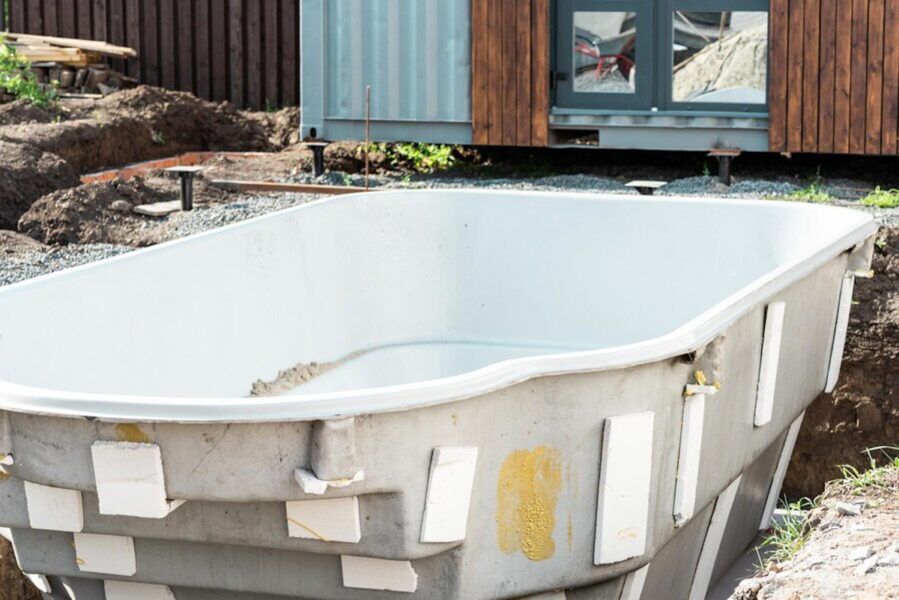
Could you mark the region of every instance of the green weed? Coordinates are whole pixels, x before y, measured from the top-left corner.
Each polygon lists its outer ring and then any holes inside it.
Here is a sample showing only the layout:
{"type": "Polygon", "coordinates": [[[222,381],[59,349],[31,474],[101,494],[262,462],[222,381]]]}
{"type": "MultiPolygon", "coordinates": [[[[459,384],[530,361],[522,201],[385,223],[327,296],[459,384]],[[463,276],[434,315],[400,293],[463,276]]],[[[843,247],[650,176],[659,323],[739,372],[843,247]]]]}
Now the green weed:
{"type": "Polygon", "coordinates": [[[853,488],[852,493],[856,495],[863,493],[864,489],[870,487],[883,487],[885,483],[885,476],[890,469],[899,468],[899,447],[885,446],[880,446],[867,449],[863,452],[868,456],[869,468],[864,471],[860,471],[851,465],[837,465],[844,479],[853,488]],[[882,464],[878,465],[877,457],[871,452],[879,451],[886,460],[882,464]]]}
{"type": "Polygon", "coordinates": [[[152,140],[154,144],[159,145],[165,145],[165,138],[163,132],[159,131],[152,131],[152,140]]]}
{"type": "Polygon", "coordinates": [[[874,191],[870,192],[866,197],[861,200],[863,205],[881,208],[894,208],[899,207],[899,189],[882,189],[878,185],[874,191]]]}
{"type": "Polygon", "coordinates": [[[35,105],[47,108],[55,104],[57,96],[55,89],[44,90],[37,81],[27,59],[17,54],[13,48],[5,43],[4,37],[0,33],[0,88],[17,99],[28,99],[35,105]]]}
{"type": "Polygon", "coordinates": [[[702,174],[705,178],[711,176],[711,170],[707,162],[704,162],[703,165],[702,170],[702,174]]]}
{"type": "Polygon", "coordinates": [[[781,522],[773,521],[770,530],[764,537],[760,545],[755,548],[758,561],[757,567],[759,571],[764,570],[765,566],[762,556],[762,550],[767,555],[768,559],[779,563],[790,560],[802,547],[808,539],[811,533],[811,528],[807,526],[806,513],[816,507],[815,501],[808,498],[803,498],[795,502],[787,502],[785,498],[781,501],[781,507],[787,510],[781,522]]]}
{"type": "MultiPolygon", "coordinates": [[[[367,148],[370,153],[380,153],[385,154],[392,165],[399,167],[409,167],[418,172],[425,173],[441,170],[446,170],[455,164],[457,147],[451,145],[418,143],[401,143],[389,144],[371,142],[367,148]]],[[[363,154],[366,148],[364,144],[357,149],[357,154],[363,154]]]]}

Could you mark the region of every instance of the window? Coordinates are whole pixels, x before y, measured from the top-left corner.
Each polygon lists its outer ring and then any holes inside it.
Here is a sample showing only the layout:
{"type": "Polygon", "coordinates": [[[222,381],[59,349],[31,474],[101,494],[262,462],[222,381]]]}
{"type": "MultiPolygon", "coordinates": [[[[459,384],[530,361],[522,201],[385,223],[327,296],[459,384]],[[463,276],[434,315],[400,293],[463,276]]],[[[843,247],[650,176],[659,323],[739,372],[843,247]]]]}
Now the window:
{"type": "Polygon", "coordinates": [[[575,92],[602,93],[636,93],[636,48],[637,42],[635,13],[625,12],[599,11],[586,12],[580,11],[574,13],[574,45],[573,52],[574,76],[573,87],[575,92]]]}

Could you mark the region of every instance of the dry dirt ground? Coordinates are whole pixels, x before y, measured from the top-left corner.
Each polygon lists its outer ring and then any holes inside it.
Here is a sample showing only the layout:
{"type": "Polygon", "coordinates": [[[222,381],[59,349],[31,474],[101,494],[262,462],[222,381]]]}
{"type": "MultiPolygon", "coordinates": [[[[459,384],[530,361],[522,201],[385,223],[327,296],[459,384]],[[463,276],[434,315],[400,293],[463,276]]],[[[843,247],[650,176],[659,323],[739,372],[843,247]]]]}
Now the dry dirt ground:
{"type": "Polygon", "coordinates": [[[859,468],[866,466],[867,456],[862,452],[867,448],[899,445],[899,228],[883,228],[877,235],[873,264],[874,275],[873,279],[856,279],[854,297],[840,378],[833,395],[822,394],[807,410],[784,485],[784,492],[791,497],[814,497],[822,491],[824,483],[840,475],[837,465],[847,463],[859,468]]]}
{"type": "Polygon", "coordinates": [[[781,563],[769,563],[767,571],[756,578],[742,581],[733,600],[825,600],[850,598],[854,600],[885,600],[899,598],[899,468],[893,468],[884,474],[878,485],[858,488],[850,480],[837,480],[828,485],[816,508],[809,514],[806,526],[810,532],[809,538],[792,559],[781,563]]]}

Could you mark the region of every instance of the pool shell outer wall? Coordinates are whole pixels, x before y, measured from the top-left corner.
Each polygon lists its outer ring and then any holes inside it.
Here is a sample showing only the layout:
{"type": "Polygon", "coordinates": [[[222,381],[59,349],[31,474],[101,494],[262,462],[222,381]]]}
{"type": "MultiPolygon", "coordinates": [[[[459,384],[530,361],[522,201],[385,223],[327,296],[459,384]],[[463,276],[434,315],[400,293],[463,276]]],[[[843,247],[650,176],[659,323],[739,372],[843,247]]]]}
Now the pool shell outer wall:
{"type": "MultiPolygon", "coordinates": [[[[308,499],[293,480],[293,469],[308,466],[310,422],[242,424],[138,424],[148,437],[161,446],[168,496],[192,501],[159,522],[87,514],[85,531],[112,531],[137,537],[138,570],[133,580],[318,598],[365,598],[371,593],[340,586],[338,553],[413,560],[419,575],[418,591],[409,598],[509,598],[553,589],[586,587],[619,578],[649,563],[648,591],[659,577],[672,577],[671,566],[661,575],[652,565],[675,565],[682,571],[687,557],[665,559],[701,542],[715,497],[781,439],[790,424],[824,387],[835,329],[839,292],[850,258],[845,252],[748,312],[723,332],[723,362],[709,377],[722,381],[721,391],[707,400],[695,515],[677,530],[672,515],[684,389],[704,357],[691,364],[676,357],[630,368],[535,378],[470,399],[408,411],[373,414],[356,418],[356,451],[366,479],[325,497],[358,496],[364,508],[381,495],[394,495],[397,504],[365,521],[359,545],[331,544],[314,540],[286,540],[286,528],[266,545],[258,522],[255,544],[291,548],[283,554],[225,547],[227,534],[252,539],[254,503],[308,499]],[[610,565],[592,566],[602,428],[605,418],[648,410],[655,412],[648,539],[645,555],[610,565]],[[509,453],[542,446],[556,449],[565,476],[555,509],[554,552],[546,561],[530,561],[518,551],[508,555],[497,548],[496,527],[498,474],[509,453]],[[435,446],[477,445],[480,450],[465,542],[450,550],[451,544],[421,544],[419,537],[431,452],[435,446]],[[787,303],[772,421],[761,428],[753,425],[765,308],[773,300],[787,303]],[[215,565],[217,557],[232,556],[235,572],[211,577],[191,570],[190,566],[215,565]],[[220,517],[234,509],[231,533],[223,532],[218,517],[210,527],[187,511],[220,517]],[[302,578],[282,567],[310,563],[302,578]],[[570,547],[564,532],[568,516],[572,521],[570,547]],[[263,554],[280,568],[263,569],[263,554]]],[[[95,440],[117,439],[114,423],[5,412],[3,444],[15,453],[16,462],[6,470],[17,479],[90,492],[94,487],[89,447],[95,440]]],[[[52,575],[79,576],[69,534],[20,531],[12,519],[13,533],[26,571],[44,571],[52,575]]],[[[743,521],[752,515],[731,515],[743,521]]]]}

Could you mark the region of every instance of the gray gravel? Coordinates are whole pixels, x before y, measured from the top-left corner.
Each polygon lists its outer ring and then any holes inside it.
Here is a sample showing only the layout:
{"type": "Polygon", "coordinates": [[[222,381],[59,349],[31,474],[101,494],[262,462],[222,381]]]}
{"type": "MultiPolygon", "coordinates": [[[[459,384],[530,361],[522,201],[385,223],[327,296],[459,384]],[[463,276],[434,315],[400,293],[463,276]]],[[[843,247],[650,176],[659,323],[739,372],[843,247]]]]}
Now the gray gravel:
{"type": "MultiPolygon", "coordinates": [[[[438,175],[421,175],[402,177],[371,175],[369,182],[371,188],[384,187],[395,189],[417,189],[473,187],[514,190],[599,192],[629,194],[637,193],[616,178],[574,174],[527,179],[446,177],[438,175]]],[[[172,239],[186,236],[306,203],[321,197],[316,195],[279,193],[248,196],[234,203],[200,208],[188,213],[174,213],[163,221],[172,239]]],[[[0,255],[0,286],[36,276],[127,252],[131,248],[104,244],[92,244],[53,248],[28,249],[7,256],[0,255]]],[[[661,195],[708,196],[755,199],[786,198],[803,187],[794,182],[738,178],[731,187],[725,187],[708,175],[673,180],[657,191],[661,195]]],[[[883,225],[899,225],[899,209],[883,209],[862,206],[857,199],[873,188],[867,183],[849,180],[834,180],[822,182],[822,188],[838,198],[836,204],[866,211],[874,215],[876,221],[883,225]]],[[[283,179],[288,182],[360,186],[364,185],[364,176],[330,172],[316,178],[307,172],[283,179]]],[[[149,221],[147,226],[159,226],[149,221]]]]}

